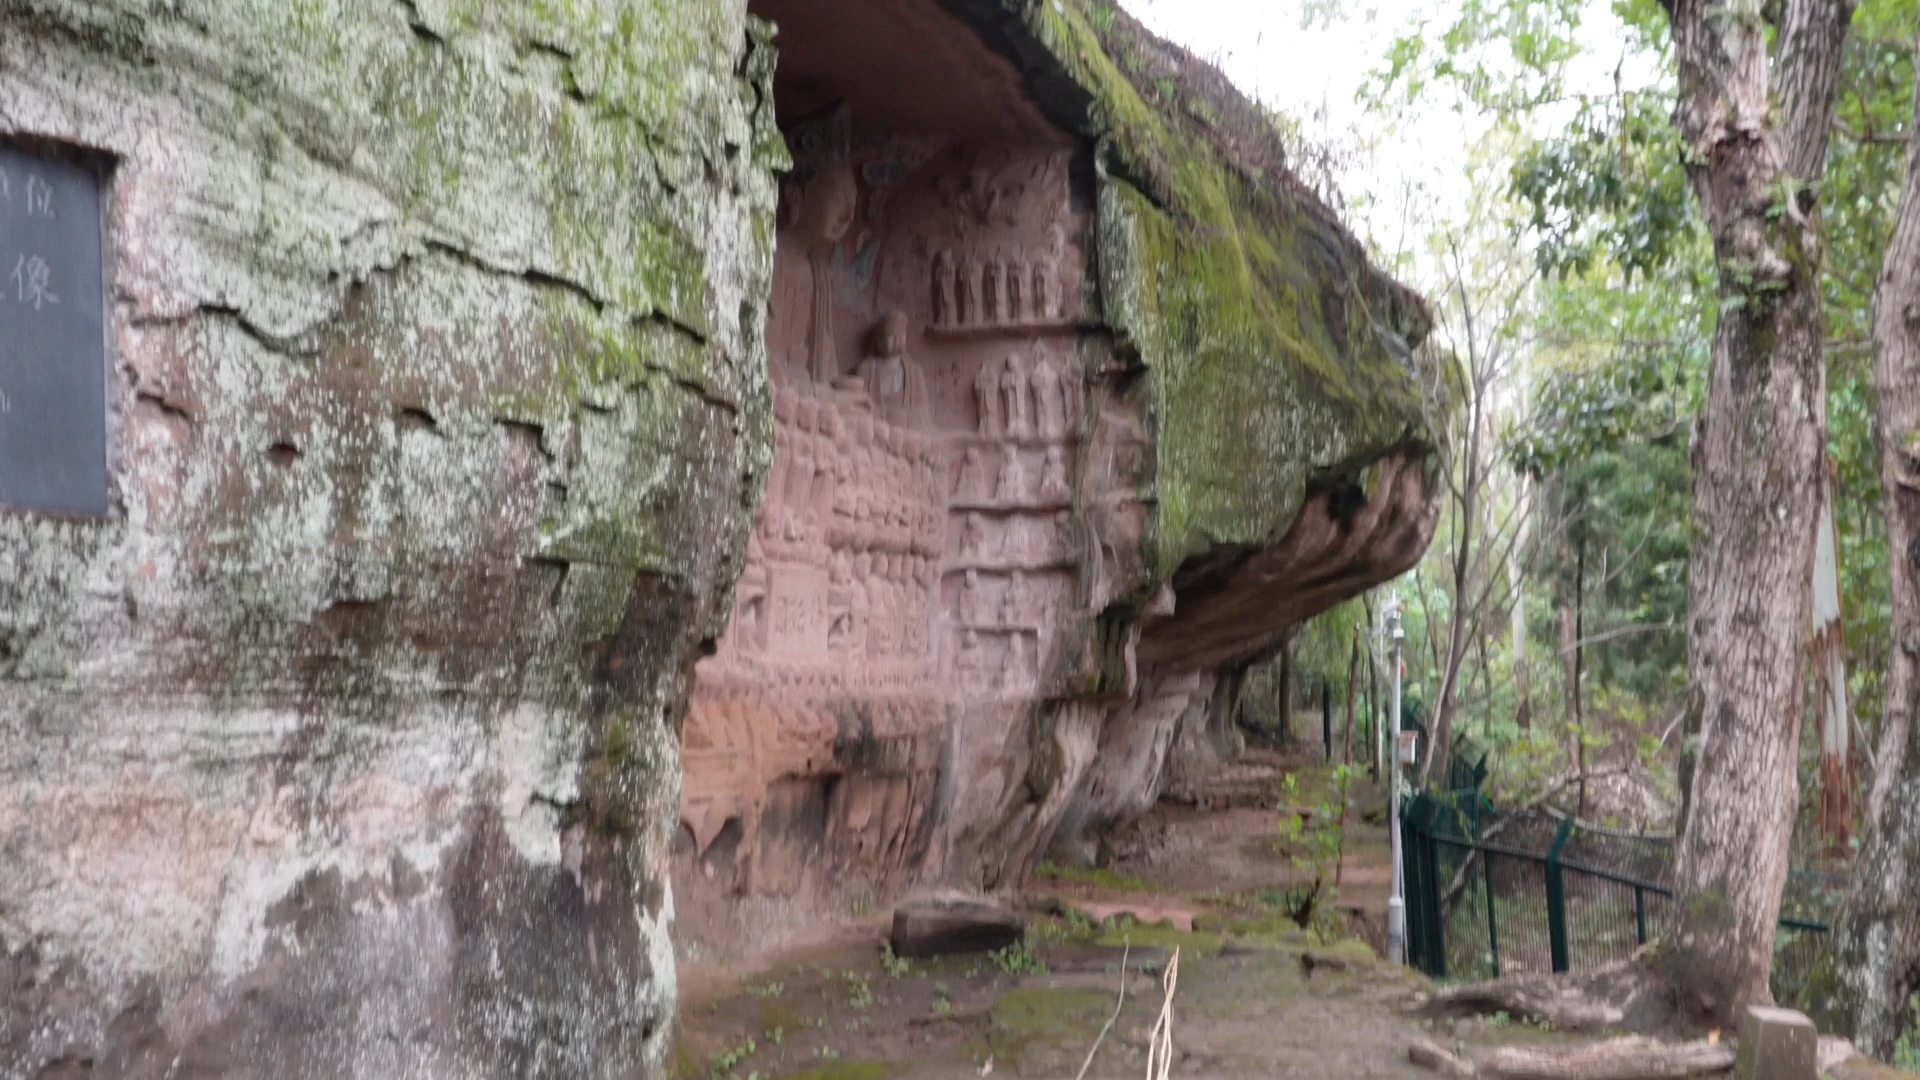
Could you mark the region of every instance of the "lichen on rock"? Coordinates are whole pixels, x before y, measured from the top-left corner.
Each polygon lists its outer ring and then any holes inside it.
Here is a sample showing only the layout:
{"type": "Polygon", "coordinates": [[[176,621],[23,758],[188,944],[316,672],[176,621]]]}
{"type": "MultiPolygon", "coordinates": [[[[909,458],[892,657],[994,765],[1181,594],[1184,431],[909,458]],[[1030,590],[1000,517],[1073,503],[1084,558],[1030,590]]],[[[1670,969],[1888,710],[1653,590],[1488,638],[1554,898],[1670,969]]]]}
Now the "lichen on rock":
{"type": "Polygon", "coordinates": [[[678,729],[695,654],[717,632],[769,453],[761,313],[772,254],[773,171],[785,160],[772,126],[766,34],[728,0],[530,3],[227,0],[179,5],[54,1],[0,15],[0,139],[75,146],[107,159],[112,511],[101,519],[0,514],[0,987],[0,1076],[87,1062],[109,1073],[289,1076],[630,1076],[659,1069],[675,998],[666,850],[679,794],[678,729]]]}

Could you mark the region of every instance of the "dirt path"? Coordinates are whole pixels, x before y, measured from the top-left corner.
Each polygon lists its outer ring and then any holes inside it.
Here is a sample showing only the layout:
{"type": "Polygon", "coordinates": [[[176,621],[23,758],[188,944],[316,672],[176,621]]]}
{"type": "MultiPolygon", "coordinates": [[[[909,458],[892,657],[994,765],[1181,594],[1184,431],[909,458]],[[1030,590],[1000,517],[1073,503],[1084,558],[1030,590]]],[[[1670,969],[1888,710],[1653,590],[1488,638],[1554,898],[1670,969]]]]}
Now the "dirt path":
{"type": "MultiPolygon", "coordinates": [[[[1280,769],[1305,764],[1258,757],[1229,773],[1198,800],[1209,808],[1162,806],[1121,843],[1113,868],[1092,873],[1047,869],[1019,903],[1031,910],[1080,909],[1094,916],[1035,914],[1026,946],[998,955],[899,964],[883,953],[885,926],[879,918],[826,929],[819,945],[771,959],[751,978],[691,966],[684,974],[678,1079],[801,1077],[820,1080],[1002,1076],[1072,1078],[1115,1009],[1123,954],[1128,967],[1126,1001],[1088,1070],[1088,1077],[1141,1077],[1146,1065],[1148,1032],[1163,1003],[1162,972],[1174,949],[1181,953],[1174,1001],[1175,1076],[1187,1077],[1411,1078],[1424,1075],[1405,1063],[1406,1046],[1421,1030],[1404,1012],[1425,981],[1377,963],[1373,951],[1390,879],[1385,830],[1362,813],[1378,794],[1358,786],[1345,833],[1347,854],[1337,906],[1350,914],[1327,921],[1343,930],[1311,936],[1287,919],[1278,901],[1301,877],[1276,827],[1280,769]]],[[[1298,777],[1298,803],[1322,799],[1327,770],[1307,764],[1298,777]]]]}

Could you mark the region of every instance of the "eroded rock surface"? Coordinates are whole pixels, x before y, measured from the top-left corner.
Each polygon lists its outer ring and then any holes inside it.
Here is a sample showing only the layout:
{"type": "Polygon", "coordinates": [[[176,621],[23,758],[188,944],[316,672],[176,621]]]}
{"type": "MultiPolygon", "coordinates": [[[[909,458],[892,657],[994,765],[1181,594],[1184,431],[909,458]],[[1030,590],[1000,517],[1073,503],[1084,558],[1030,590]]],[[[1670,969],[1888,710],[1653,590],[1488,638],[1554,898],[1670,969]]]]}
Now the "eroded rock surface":
{"type": "MultiPolygon", "coordinates": [[[[0,507],[0,1077],[631,1077],[659,1071],[675,998],[667,851],[680,797],[678,727],[698,647],[718,632],[768,458],[764,323],[780,145],[769,98],[773,57],[739,3],[196,0],[168,3],[55,1],[0,6],[0,140],[78,148],[106,161],[111,512],[74,518],[0,507]]],[[[0,181],[0,214],[26,187],[0,181]]]]}
{"type": "Polygon", "coordinates": [[[882,905],[916,882],[989,889],[1018,882],[1045,857],[1092,860],[1103,835],[1149,809],[1174,772],[1220,754],[1241,668],[1293,624],[1413,563],[1433,529],[1432,440],[1414,349],[1428,328],[1420,301],[1369,267],[1358,244],[1287,175],[1272,124],[1207,66],[1153,38],[1110,5],[949,0],[754,0],[750,10],[778,26],[775,110],[796,162],[783,187],[768,324],[776,457],[726,634],[698,671],[686,729],[684,803],[675,861],[690,952],[740,950],[821,913],[882,905]]]}

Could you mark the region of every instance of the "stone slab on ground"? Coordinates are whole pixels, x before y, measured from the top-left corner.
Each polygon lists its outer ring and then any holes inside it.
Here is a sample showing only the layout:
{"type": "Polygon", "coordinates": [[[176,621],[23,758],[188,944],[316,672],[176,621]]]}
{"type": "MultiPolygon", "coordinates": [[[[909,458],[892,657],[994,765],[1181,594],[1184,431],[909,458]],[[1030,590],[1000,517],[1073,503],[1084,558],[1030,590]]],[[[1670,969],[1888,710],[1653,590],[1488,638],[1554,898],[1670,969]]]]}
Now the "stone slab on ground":
{"type": "Polygon", "coordinates": [[[1812,1021],[1803,1014],[1792,1010],[1770,1007],[1750,1006],[1741,1021],[1735,1072],[1737,1080],[1817,1080],[1818,1035],[1812,1021]]]}
{"type": "Polygon", "coordinates": [[[1102,923],[1108,919],[1128,916],[1144,926],[1166,922],[1181,932],[1193,932],[1196,914],[1191,908],[1158,905],[1150,903],[1082,900],[1063,900],[1064,906],[1080,914],[1095,923],[1102,923]]]}
{"type": "Polygon", "coordinates": [[[1101,946],[1083,950],[1071,951],[1050,960],[1051,969],[1057,973],[1115,973],[1124,961],[1129,970],[1138,973],[1157,973],[1164,970],[1170,954],[1166,948],[1157,946],[1125,947],[1119,948],[1101,946]]]}
{"type": "Polygon", "coordinates": [[[1017,944],[1025,937],[1025,920],[1016,913],[986,900],[958,897],[925,897],[907,900],[895,908],[889,945],[896,956],[915,959],[946,955],[989,952],[1017,944]]]}

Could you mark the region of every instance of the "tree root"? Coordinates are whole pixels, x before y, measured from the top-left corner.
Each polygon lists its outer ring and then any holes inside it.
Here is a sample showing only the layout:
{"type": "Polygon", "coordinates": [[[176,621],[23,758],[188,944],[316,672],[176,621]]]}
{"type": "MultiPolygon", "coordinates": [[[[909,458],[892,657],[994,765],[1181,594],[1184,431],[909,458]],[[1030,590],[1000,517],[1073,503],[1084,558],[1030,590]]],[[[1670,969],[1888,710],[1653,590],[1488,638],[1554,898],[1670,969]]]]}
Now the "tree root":
{"type": "MultiPolygon", "coordinates": [[[[1641,1037],[1630,1036],[1582,1046],[1556,1047],[1511,1047],[1494,1050],[1476,1065],[1427,1039],[1417,1040],[1409,1049],[1409,1061],[1453,1080],[1682,1080],[1687,1077],[1731,1072],[1735,1064],[1735,1049],[1717,1039],[1665,1044],[1641,1037]]],[[[1845,1039],[1822,1038],[1817,1051],[1818,1069],[1822,1075],[1856,1055],[1845,1039]]]]}
{"type": "Polygon", "coordinates": [[[1655,1030],[1671,1016],[1671,997],[1661,976],[1638,957],[1575,975],[1521,975],[1443,989],[1435,994],[1427,1009],[1445,1015],[1482,1015],[1500,1012],[1570,1032],[1596,1032],[1610,1029],[1655,1030]]]}
{"type": "Polygon", "coordinates": [[[1569,1047],[1512,1047],[1495,1050],[1476,1066],[1425,1040],[1410,1049],[1409,1060],[1457,1080],[1677,1080],[1704,1073],[1726,1072],[1734,1067],[1734,1050],[1725,1043],[1701,1041],[1667,1045],[1640,1037],[1625,1037],[1585,1046],[1569,1047]]]}

